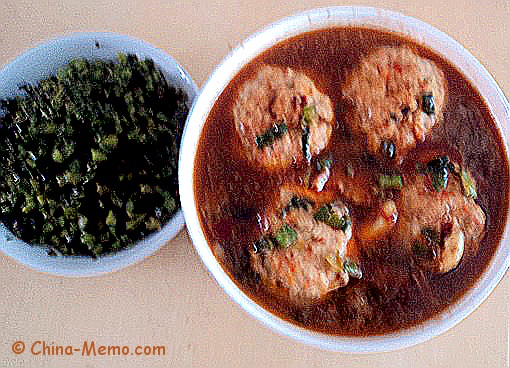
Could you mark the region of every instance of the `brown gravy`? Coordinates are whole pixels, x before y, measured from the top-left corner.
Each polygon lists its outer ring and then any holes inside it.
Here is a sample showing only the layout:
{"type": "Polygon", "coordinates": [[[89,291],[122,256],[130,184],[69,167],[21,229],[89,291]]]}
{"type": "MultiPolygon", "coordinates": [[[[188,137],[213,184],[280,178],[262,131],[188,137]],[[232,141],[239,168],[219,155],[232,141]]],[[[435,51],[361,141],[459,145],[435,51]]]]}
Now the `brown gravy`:
{"type": "MultiPolygon", "coordinates": [[[[263,53],[243,68],[223,92],[215,104],[204,127],[195,164],[195,193],[202,226],[210,245],[224,268],[243,291],[271,312],[302,326],[332,334],[347,335],[377,335],[413,326],[433,317],[461,297],[476,281],[487,266],[501,239],[508,208],[509,168],[501,136],[490,112],[477,91],[460,71],[434,52],[400,35],[363,28],[347,27],[316,31],[295,37],[278,44],[263,53]],[[477,179],[479,197],[477,202],[487,215],[486,232],[476,256],[463,260],[455,270],[442,276],[419,275],[390,253],[376,252],[365,257],[369,276],[330,293],[322,302],[302,308],[292,307],[267,292],[250,269],[248,252],[252,244],[260,235],[257,225],[257,214],[267,204],[270,197],[285,182],[299,182],[305,171],[305,166],[292,167],[277,174],[254,168],[239,157],[238,140],[233,121],[232,108],[239,86],[252,76],[261,63],[286,66],[305,72],[313,79],[320,90],[329,95],[336,109],[337,123],[326,152],[331,152],[335,161],[350,160],[356,163],[356,169],[378,172],[385,169],[378,162],[365,162],[356,143],[351,141],[344,129],[341,99],[341,87],[347,72],[366,54],[377,47],[386,45],[411,47],[418,54],[432,60],[444,71],[448,84],[448,101],[444,114],[444,123],[433,129],[431,137],[408,155],[409,162],[425,150],[435,149],[460,158],[477,179]],[[376,280],[375,275],[385,275],[376,280]]],[[[361,221],[369,214],[369,209],[352,208],[353,222],[361,221]]]]}

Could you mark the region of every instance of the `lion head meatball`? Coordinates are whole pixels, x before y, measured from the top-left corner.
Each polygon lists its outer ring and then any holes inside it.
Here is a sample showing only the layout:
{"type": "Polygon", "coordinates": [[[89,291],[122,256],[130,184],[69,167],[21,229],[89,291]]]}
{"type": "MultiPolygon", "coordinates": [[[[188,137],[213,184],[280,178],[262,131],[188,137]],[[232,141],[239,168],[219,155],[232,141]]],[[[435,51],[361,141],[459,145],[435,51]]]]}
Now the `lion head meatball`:
{"type": "Polygon", "coordinates": [[[303,73],[290,69],[264,65],[258,71],[254,77],[243,84],[233,108],[233,113],[237,132],[241,141],[241,154],[253,164],[270,170],[289,167],[293,163],[306,161],[310,162],[312,156],[318,155],[328,144],[332,131],[334,114],[331,101],[328,96],[319,91],[312,80],[303,73]]]}
{"type": "Polygon", "coordinates": [[[477,254],[479,242],[484,233],[486,217],[481,207],[474,201],[477,196],[476,185],[470,173],[459,165],[453,163],[446,157],[439,157],[428,162],[422,172],[413,177],[409,178],[404,186],[398,203],[399,217],[395,234],[395,240],[406,248],[424,268],[436,273],[444,273],[455,269],[465,254],[473,255],[477,254]]]}
{"type": "Polygon", "coordinates": [[[349,276],[361,277],[355,261],[346,257],[347,244],[352,235],[352,224],[347,207],[338,201],[319,204],[313,194],[307,195],[305,191],[292,189],[284,187],[274,207],[269,210],[265,222],[264,235],[255,243],[251,259],[252,267],[259,275],[265,286],[276,294],[282,295],[295,304],[301,304],[320,299],[328,292],[348,284],[349,276]]]}
{"type": "Polygon", "coordinates": [[[382,47],[365,57],[348,75],[342,93],[349,107],[350,113],[346,121],[355,135],[365,138],[370,153],[392,159],[400,159],[419,142],[423,142],[430,131],[442,118],[442,112],[446,102],[446,81],[443,73],[432,61],[422,58],[406,47],[382,47]]]}

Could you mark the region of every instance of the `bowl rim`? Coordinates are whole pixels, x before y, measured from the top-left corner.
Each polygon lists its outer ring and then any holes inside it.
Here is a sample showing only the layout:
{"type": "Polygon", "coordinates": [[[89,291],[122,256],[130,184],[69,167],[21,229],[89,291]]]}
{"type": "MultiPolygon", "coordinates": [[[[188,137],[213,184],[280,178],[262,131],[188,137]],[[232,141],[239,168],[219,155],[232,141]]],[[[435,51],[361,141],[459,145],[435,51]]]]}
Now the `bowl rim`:
{"type": "MultiPolygon", "coordinates": [[[[72,32],[43,41],[26,50],[13,59],[7,62],[0,70],[0,77],[8,77],[11,82],[0,81],[0,89],[5,88],[1,93],[6,96],[12,95],[13,81],[31,81],[35,80],[26,66],[39,63],[36,67],[43,69],[57,69],[62,60],[65,65],[77,52],[79,57],[84,53],[94,55],[90,57],[82,56],[89,59],[113,59],[114,53],[123,52],[131,52],[140,56],[152,58],[165,76],[172,84],[176,84],[186,92],[188,99],[187,103],[191,109],[194,99],[198,93],[198,87],[185,69],[171,56],[155,46],[145,41],[128,35],[111,32],[72,32]],[[94,54],[95,42],[99,43],[98,51],[105,45],[110,48],[94,54]],[[66,49],[69,54],[65,55],[62,49],[66,49]],[[48,60],[43,57],[48,56],[54,60],[48,60]],[[55,62],[56,66],[50,63],[55,62]],[[100,56],[104,54],[109,56],[100,56]]],[[[38,246],[32,246],[16,238],[6,229],[4,225],[0,223],[0,251],[22,264],[36,271],[52,275],[70,277],[84,277],[97,276],[117,271],[134,264],[151,255],[176,236],[184,227],[185,223],[182,211],[180,207],[161,229],[140,240],[129,247],[114,253],[109,253],[95,259],[87,256],[68,256],[52,257],[47,255],[47,248],[38,246]]],[[[41,72],[38,78],[53,74],[53,70],[49,72],[41,72]]]]}
{"type": "Polygon", "coordinates": [[[510,163],[508,145],[510,134],[510,106],[503,92],[489,73],[475,57],[454,39],[425,22],[396,12],[372,7],[340,6],[313,9],[287,17],[265,27],[248,38],[228,54],[210,76],[196,100],[187,120],[182,140],[179,167],[180,192],[182,207],[190,236],[196,250],[209,272],[225,292],[251,316],[275,332],[306,344],[326,350],[351,353],[386,352],[412,346],[426,341],[447,331],[459,323],[477,308],[490,294],[503,277],[510,264],[510,227],[507,208],[507,219],[501,242],[486,269],[470,290],[456,302],[440,314],[413,327],[392,333],[377,336],[357,337],[332,335],[303,328],[281,318],[260,306],[239,288],[215,257],[202,228],[194,193],[194,170],[197,148],[205,120],[220,94],[241,68],[258,55],[279,42],[302,33],[320,29],[353,25],[392,31],[411,38],[446,58],[468,78],[479,91],[492,113],[503,139],[506,156],[510,163]]]}

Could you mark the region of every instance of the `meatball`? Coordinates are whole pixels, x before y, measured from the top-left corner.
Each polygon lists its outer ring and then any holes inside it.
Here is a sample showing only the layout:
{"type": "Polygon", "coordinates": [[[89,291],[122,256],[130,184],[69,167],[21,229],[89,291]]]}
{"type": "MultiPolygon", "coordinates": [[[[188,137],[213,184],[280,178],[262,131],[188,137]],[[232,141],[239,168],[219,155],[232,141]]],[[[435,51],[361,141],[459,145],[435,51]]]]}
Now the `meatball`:
{"type": "Polygon", "coordinates": [[[483,211],[474,199],[476,192],[472,178],[467,172],[458,166],[454,166],[445,159],[441,168],[444,181],[440,183],[442,187],[438,186],[434,178],[430,176],[438,173],[419,174],[407,180],[402,190],[400,199],[398,203],[399,217],[395,234],[396,240],[405,246],[409,253],[413,255],[425,268],[437,273],[444,273],[456,268],[464,254],[468,253],[472,255],[476,254],[479,242],[483,234],[486,218],[483,211]]]}
{"type": "Polygon", "coordinates": [[[256,242],[251,255],[252,266],[266,287],[276,294],[284,297],[296,305],[308,303],[321,298],[330,291],[346,285],[349,280],[349,275],[360,277],[360,273],[355,262],[345,257],[347,244],[352,235],[352,225],[347,207],[341,202],[318,203],[312,195],[303,195],[303,190],[298,193],[284,188],[272,214],[268,215],[264,233],[260,240],[256,242]]]}
{"type": "Polygon", "coordinates": [[[366,139],[369,152],[375,155],[400,159],[419,142],[424,141],[428,132],[442,119],[442,112],[446,102],[446,81],[442,71],[434,63],[415,54],[411,49],[404,47],[384,47],[377,50],[362,60],[348,75],[342,92],[347,103],[349,115],[346,122],[354,134],[366,139]]]}
{"type": "Polygon", "coordinates": [[[334,115],[331,101],[328,96],[320,92],[315,86],[313,81],[304,74],[288,68],[284,69],[277,67],[266,65],[260,68],[253,79],[249,80],[242,85],[238,96],[233,108],[233,113],[236,129],[241,141],[241,154],[255,165],[269,169],[279,169],[288,167],[293,163],[305,160],[309,162],[313,155],[318,155],[327,145],[331,135],[334,115]]]}

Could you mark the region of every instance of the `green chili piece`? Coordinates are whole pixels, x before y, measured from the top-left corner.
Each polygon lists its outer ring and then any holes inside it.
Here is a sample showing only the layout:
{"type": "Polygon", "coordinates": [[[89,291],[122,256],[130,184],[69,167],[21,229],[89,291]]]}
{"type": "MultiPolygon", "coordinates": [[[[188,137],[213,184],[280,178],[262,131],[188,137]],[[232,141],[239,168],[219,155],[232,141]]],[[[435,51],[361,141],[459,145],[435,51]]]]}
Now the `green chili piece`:
{"type": "Polygon", "coordinates": [[[276,123],[265,132],[261,135],[256,137],[256,144],[259,149],[272,145],[274,142],[288,132],[288,125],[283,122],[279,123],[276,123]]]}
{"type": "Polygon", "coordinates": [[[380,175],[378,179],[378,184],[380,188],[384,190],[389,189],[394,189],[398,190],[402,189],[403,185],[403,183],[402,176],[398,175],[380,175]]]}
{"type": "Polygon", "coordinates": [[[474,199],[477,199],[477,193],[476,186],[474,181],[468,172],[464,169],[462,169],[461,172],[461,181],[464,193],[466,197],[474,199]]]}
{"type": "Polygon", "coordinates": [[[346,215],[341,217],[336,214],[333,210],[331,205],[328,204],[321,207],[318,212],[314,213],[314,219],[317,221],[322,222],[336,230],[341,230],[346,232],[352,223],[350,216],[346,215]]]}
{"type": "Polygon", "coordinates": [[[435,113],[435,106],[434,97],[431,93],[427,93],[422,96],[422,100],[421,101],[422,105],[422,109],[426,114],[431,115],[435,113]]]}
{"type": "Polygon", "coordinates": [[[384,156],[385,156],[390,159],[392,159],[395,157],[396,151],[396,147],[394,143],[390,140],[383,140],[381,143],[381,150],[384,156]]]}
{"type": "Polygon", "coordinates": [[[431,177],[432,185],[435,191],[439,192],[445,190],[448,185],[449,176],[451,168],[451,164],[448,157],[444,156],[430,161],[427,164],[427,170],[431,177]]]}
{"type": "Polygon", "coordinates": [[[359,266],[354,260],[347,258],[346,257],[343,264],[345,272],[351,277],[358,278],[356,279],[361,279],[363,275],[361,270],[359,266]]]}
{"type": "Polygon", "coordinates": [[[292,245],[297,241],[298,235],[296,231],[291,227],[287,224],[285,224],[274,234],[274,238],[277,245],[281,248],[287,248],[292,245]]]}
{"type": "Polygon", "coordinates": [[[270,250],[274,249],[275,245],[273,241],[270,237],[261,237],[260,239],[256,241],[253,245],[253,249],[254,253],[259,253],[265,250],[270,250]]]}
{"type": "Polygon", "coordinates": [[[302,137],[302,149],[305,160],[309,164],[311,161],[312,157],[309,139],[310,139],[310,127],[314,120],[316,116],[316,111],[314,105],[308,105],[303,108],[303,113],[301,121],[302,137]]]}

